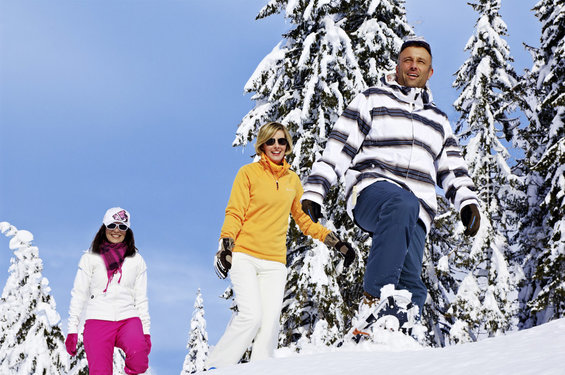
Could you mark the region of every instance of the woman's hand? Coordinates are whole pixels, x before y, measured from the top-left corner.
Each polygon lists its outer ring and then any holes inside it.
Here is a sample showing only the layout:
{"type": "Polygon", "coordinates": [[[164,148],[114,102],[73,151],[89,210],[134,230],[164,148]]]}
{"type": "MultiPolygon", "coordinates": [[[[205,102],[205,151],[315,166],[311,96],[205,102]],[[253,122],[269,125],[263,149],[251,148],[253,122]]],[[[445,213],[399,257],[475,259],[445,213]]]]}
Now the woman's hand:
{"type": "Polygon", "coordinates": [[[78,334],[76,333],[69,333],[65,341],[66,350],[69,355],[73,356],[77,354],[77,350],[78,334]]]}
{"type": "Polygon", "coordinates": [[[334,232],[330,232],[326,237],[324,244],[329,247],[332,247],[344,256],[344,267],[348,267],[352,264],[356,257],[355,251],[350,244],[346,242],[341,240],[334,232]]]}
{"type": "Polygon", "coordinates": [[[225,279],[228,273],[231,268],[232,256],[232,250],[234,246],[234,240],[231,238],[221,238],[219,242],[219,248],[214,258],[214,266],[216,273],[220,279],[225,279]]]}
{"type": "Polygon", "coordinates": [[[319,219],[321,216],[321,206],[317,203],[310,200],[303,200],[302,202],[302,206],[303,212],[309,216],[312,220],[313,222],[317,223],[319,219]]]}

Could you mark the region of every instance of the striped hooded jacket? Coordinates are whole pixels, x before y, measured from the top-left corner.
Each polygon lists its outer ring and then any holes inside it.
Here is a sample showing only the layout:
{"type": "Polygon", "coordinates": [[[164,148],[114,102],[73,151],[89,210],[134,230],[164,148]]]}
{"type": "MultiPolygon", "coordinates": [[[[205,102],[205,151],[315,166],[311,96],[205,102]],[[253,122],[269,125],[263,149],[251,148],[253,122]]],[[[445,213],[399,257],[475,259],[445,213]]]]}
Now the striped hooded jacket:
{"type": "Polygon", "coordinates": [[[363,189],[378,180],[390,181],[414,193],[420,202],[419,218],[423,221],[428,231],[437,212],[436,185],[443,189],[446,197],[458,210],[469,204],[478,204],[475,188],[446,115],[434,105],[429,88],[412,88],[398,85],[395,74],[384,76],[378,85],[368,89],[355,97],[336,122],[327,142],[323,155],[314,165],[305,185],[302,200],[308,199],[321,205],[331,186],[336,183],[338,178],[345,177],[345,184],[348,214],[353,218],[352,212],[358,195],[363,189]]]}

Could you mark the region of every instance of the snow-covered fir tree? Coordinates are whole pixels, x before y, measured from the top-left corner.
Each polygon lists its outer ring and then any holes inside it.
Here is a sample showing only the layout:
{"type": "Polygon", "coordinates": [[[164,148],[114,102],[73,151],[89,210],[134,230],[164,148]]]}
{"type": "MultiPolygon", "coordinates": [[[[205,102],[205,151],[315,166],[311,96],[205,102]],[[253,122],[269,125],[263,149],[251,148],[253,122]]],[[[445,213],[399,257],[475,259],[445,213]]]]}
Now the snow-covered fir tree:
{"type": "Polygon", "coordinates": [[[462,92],[454,104],[461,116],[456,129],[459,136],[468,141],[463,154],[469,166],[469,172],[477,187],[481,206],[481,228],[472,242],[472,246],[459,249],[464,264],[455,265],[460,269],[468,269],[448,312],[456,324],[452,336],[458,341],[475,340],[481,335],[492,336],[512,329],[516,323],[513,318],[517,310],[517,275],[522,273],[511,272],[506,257],[510,253],[509,234],[515,234],[517,218],[512,210],[514,203],[523,198],[517,187],[517,177],[512,173],[507,161],[510,155],[501,140],[505,128],[513,125],[507,114],[513,109],[513,102],[509,101],[510,94],[517,81],[517,76],[510,64],[512,60],[507,42],[502,38],[507,35],[507,28],[499,13],[502,0],[481,0],[470,4],[479,14],[474,33],[464,48],[471,54],[457,72],[454,86],[462,92]]]}
{"type": "Polygon", "coordinates": [[[453,265],[461,262],[459,249],[469,247],[469,240],[463,236],[462,226],[458,225],[459,215],[444,196],[438,194],[438,212],[426,241],[424,254],[422,278],[427,287],[429,296],[424,307],[422,319],[423,323],[428,329],[430,343],[434,346],[444,346],[452,342],[450,334],[453,322],[448,313],[451,302],[456,294],[461,280],[461,271],[453,265]]]}
{"type": "Polygon", "coordinates": [[[51,294],[48,280],[42,276],[43,264],[38,252],[38,248],[32,245],[33,236],[30,232],[23,230],[18,230],[7,222],[1,222],[0,231],[10,239],[9,246],[13,252],[13,256],[10,261],[9,275],[0,300],[0,374],[37,374],[54,375],[67,374],[69,363],[64,343],[64,338],[60,326],[60,317],[56,310],[55,302],[51,294]]]}
{"type": "Polygon", "coordinates": [[[344,302],[339,290],[336,279],[331,273],[335,272],[331,260],[336,255],[329,253],[332,251],[318,241],[304,253],[300,253],[301,259],[293,259],[292,266],[300,265],[299,271],[290,273],[288,278],[286,296],[282,307],[283,325],[279,341],[281,346],[286,346],[298,350],[306,344],[312,343],[318,345],[330,345],[336,343],[343,335],[344,324],[343,309],[344,302]]]}
{"type": "Polygon", "coordinates": [[[529,48],[534,58],[534,64],[531,70],[527,71],[518,91],[522,98],[521,105],[529,122],[528,126],[518,132],[516,141],[523,148],[525,155],[521,168],[525,178],[527,197],[527,205],[520,228],[519,242],[524,259],[525,284],[521,291],[520,299],[522,303],[521,317],[521,327],[526,328],[565,316],[565,219],[563,214],[565,205],[565,126],[565,0],[540,0],[533,9],[541,24],[540,48],[529,48]]]}
{"type": "Polygon", "coordinates": [[[190,324],[190,329],[187,347],[188,351],[181,371],[181,375],[188,375],[199,371],[203,371],[205,362],[208,356],[208,351],[209,347],[208,342],[208,337],[206,329],[205,311],[202,297],[200,289],[198,289],[190,324]]]}
{"type": "Polygon", "coordinates": [[[407,23],[404,6],[404,1],[393,0],[379,1],[357,1],[342,1],[342,7],[345,17],[344,28],[351,38],[355,53],[365,82],[368,87],[374,86],[385,72],[393,71],[396,67],[397,55],[405,36],[413,34],[412,27],[407,23]]]}
{"type": "MultiPolygon", "coordinates": [[[[303,181],[309,174],[312,164],[321,154],[334,123],[354,96],[368,87],[367,82],[374,82],[375,77],[394,66],[393,56],[400,45],[403,37],[411,33],[401,1],[272,0],[259,12],[258,19],[283,12],[291,27],[282,40],[261,62],[245,86],[245,91],[253,94],[255,106],[243,119],[238,129],[234,145],[243,146],[254,140],[260,126],[270,121],[277,121],[285,124],[293,135],[295,149],[288,161],[303,181]]],[[[296,343],[312,341],[334,344],[342,335],[355,311],[362,289],[361,281],[367,237],[355,227],[345,212],[344,188],[336,185],[327,198],[323,210],[325,219],[322,223],[352,243],[362,256],[347,272],[336,279],[336,262],[340,257],[319,243],[303,236],[291,220],[287,246],[289,273],[282,317],[281,345],[298,347],[296,343]],[[326,332],[322,336],[310,337],[315,332],[326,332]]]]}

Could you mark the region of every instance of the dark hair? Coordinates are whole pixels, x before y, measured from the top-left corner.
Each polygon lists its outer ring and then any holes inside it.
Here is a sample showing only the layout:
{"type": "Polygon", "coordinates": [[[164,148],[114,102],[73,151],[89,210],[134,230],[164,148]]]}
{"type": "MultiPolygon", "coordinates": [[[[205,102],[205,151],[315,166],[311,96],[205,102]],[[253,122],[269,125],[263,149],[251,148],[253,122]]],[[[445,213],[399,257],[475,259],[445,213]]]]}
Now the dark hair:
{"type": "MultiPolygon", "coordinates": [[[[107,241],[106,232],[106,226],[103,224],[98,231],[93,240],[91,246],[91,250],[93,253],[100,254],[100,245],[105,241],[107,241]]],[[[126,232],[125,237],[123,242],[126,244],[127,248],[125,255],[126,257],[135,255],[137,248],[135,247],[135,243],[133,231],[129,227],[126,232]]]]}
{"type": "Polygon", "coordinates": [[[418,38],[413,38],[405,41],[402,45],[400,49],[399,55],[405,48],[410,47],[420,47],[426,49],[428,53],[432,56],[431,49],[429,43],[422,39],[418,38]]]}

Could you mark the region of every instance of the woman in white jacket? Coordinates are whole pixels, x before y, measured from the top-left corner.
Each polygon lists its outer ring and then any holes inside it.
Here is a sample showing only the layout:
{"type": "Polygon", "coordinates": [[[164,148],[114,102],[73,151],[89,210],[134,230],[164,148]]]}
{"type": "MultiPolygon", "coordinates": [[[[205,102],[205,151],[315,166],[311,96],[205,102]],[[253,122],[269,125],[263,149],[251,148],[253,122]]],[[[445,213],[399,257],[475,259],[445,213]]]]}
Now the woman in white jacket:
{"type": "Polygon", "coordinates": [[[112,375],[114,346],[121,348],[125,354],[125,373],[130,374],[142,374],[148,369],[148,356],[151,348],[150,331],[150,322],[146,290],[147,282],[146,263],[136,249],[133,233],[130,227],[131,221],[129,212],[119,207],[108,209],[103,219],[103,223],[95,237],[89,250],[81,257],[71,296],[68,325],[68,335],[65,342],[67,351],[71,356],[76,355],[80,319],[84,313],[84,326],[83,339],[90,375],[112,375]]]}

